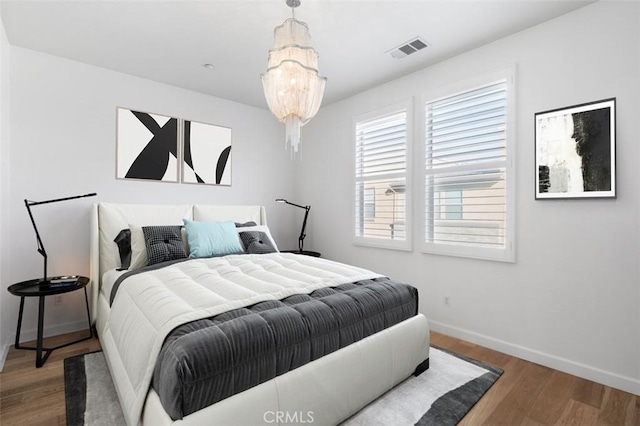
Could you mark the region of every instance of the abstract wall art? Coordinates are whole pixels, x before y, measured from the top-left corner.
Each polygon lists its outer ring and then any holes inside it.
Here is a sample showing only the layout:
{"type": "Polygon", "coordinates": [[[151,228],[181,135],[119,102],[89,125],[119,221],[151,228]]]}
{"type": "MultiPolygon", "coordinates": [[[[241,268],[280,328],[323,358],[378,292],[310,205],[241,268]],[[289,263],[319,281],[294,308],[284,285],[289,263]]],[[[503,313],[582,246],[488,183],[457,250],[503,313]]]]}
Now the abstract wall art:
{"type": "Polygon", "coordinates": [[[117,107],[116,175],[117,179],[137,179],[168,182],[176,182],[231,186],[231,132],[230,128],[117,107]]]}
{"type": "Polygon", "coordinates": [[[535,113],[535,162],[536,178],[535,199],[586,198],[616,198],[616,178],[615,164],[616,142],[616,98],[602,100],[543,112],[535,113]]]}
{"type": "Polygon", "coordinates": [[[167,182],[178,182],[178,119],[164,116],[121,108],[117,108],[117,131],[116,176],[120,179],[140,179],[167,182]]]}
{"type": "Polygon", "coordinates": [[[185,120],[183,126],[183,143],[182,182],[219,185],[231,185],[231,129],[225,127],[185,120]]]}

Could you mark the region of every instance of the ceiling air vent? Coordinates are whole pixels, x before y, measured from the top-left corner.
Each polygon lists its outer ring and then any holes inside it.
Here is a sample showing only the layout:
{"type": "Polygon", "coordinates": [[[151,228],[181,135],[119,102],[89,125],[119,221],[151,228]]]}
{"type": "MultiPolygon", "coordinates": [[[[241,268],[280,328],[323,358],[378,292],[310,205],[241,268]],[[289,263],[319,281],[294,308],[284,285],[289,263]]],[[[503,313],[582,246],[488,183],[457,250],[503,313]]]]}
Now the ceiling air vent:
{"type": "Polygon", "coordinates": [[[424,40],[419,37],[417,37],[409,41],[386,52],[386,53],[396,59],[400,59],[405,57],[418,51],[423,49],[429,45],[424,40]]]}

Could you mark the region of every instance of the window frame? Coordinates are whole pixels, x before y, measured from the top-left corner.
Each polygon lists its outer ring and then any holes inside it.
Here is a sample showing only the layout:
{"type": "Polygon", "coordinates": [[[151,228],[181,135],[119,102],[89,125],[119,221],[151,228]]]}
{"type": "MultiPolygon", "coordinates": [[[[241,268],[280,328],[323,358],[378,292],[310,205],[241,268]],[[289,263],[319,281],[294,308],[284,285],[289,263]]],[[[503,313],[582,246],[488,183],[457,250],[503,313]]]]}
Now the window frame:
{"type": "Polygon", "coordinates": [[[423,253],[515,263],[516,202],[515,197],[516,177],[515,173],[516,139],[516,121],[515,64],[501,69],[425,92],[420,97],[420,115],[418,119],[420,123],[419,143],[418,141],[420,163],[416,173],[416,178],[420,180],[420,193],[417,198],[420,205],[420,251],[423,253]],[[426,113],[427,103],[464,93],[503,80],[507,83],[506,97],[507,101],[506,114],[506,128],[505,195],[506,199],[505,204],[506,209],[505,244],[504,248],[492,248],[436,243],[426,241],[428,232],[426,207],[427,199],[426,170],[426,113]]]}
{"type": "MultiPolygon", "coordinates": [[[[354,117],[352,125],[352,153],[351,162],[354,166],[352,174],[351,198],[352,226],[353,245],[407,251],[412,251],[412,235],[413,189],[412,181],[413,177],[413,163],[414,127],[415,123],[414,112],[414,98],[409,99],[380,108],[354,117]],[[397,240],[357,236],[356,229],[358,223],[356,219],[357,215],[356,204],[358,195],[356,190],[358,182],[367,182],[357,178],[356,158],[357,152],[357,125],[361,122],[377,119],[403,111],[406,111],[406,132],[405,151],[406,155],[404,176],[405,180],[405,240],[397,240]]],[[[379,180],[379,177],[372,177],[371,181],[379,180]]]]}

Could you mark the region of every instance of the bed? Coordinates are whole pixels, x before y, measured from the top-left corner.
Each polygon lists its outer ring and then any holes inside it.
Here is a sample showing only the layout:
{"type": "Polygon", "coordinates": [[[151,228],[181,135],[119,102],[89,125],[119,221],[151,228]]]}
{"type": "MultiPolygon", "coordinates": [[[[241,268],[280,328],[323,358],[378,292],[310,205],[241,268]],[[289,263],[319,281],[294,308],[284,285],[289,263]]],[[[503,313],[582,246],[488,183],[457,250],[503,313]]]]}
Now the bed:
{"type": "MultiPolygon", "coordinates": [[[[417,312],[417,290],[367,270],[327,260],[287,253],[243,254],[165,262],[135,272],[117,271],[123,261],[115,239],[124,230],[130,229],[132,247],[139,243],[134,241],[133,232],[138,228],[234,222],[238,226],[252,222],[262,232],[260,239],[269,239],[265,209],[261,206],[151,205],[99,203],[92,207],[91,240],[92,318],[128,424],[169,425],[237,425],[309,423],[331,425],[340,423],[412,374],[418,374],[428,368],[429,332],[426,318],[417,312]],[[296,331],[278,332],[273,323],[295,322],[298,317],[313,317],[319,306],[335,308],[331,324],[342,324],[352,311],[359,309],[371,316],[353,319],[353,323],[319,329],[318,336],[295,340],[296,331]],[[234,391],[209,383],[212,403],[190,404],[205,392],[186,383],[186,375],[203,383],[210,366],[226,356],[214,352],[232,341],[230,352],[248,361],[229,361],[241,370],[210,373],[211,377],[224,378],[234,391]],[[189,342],[185,335],[198,337],[194,352],[184,355],[189,362],[202,358],[198,367],[192,364],[173,375],[166,374],[176,355],[187,351],[182,346],[168,347],[176,341],[189,342]],[[222,335],[220,344],[201,343],[204,334],[222,335]],[[285,348],[271,342],[283,337],[291,340],[285,348]],[[384,295],[394,302],[380,302],[378,294],[384,295]],[[178,399],[173,408],[167,401],[178,399]],[[214,355],[222,358],[207,362],[214,355]]],[[[195,243],[190,250],[199,250],[195,243]]]]}

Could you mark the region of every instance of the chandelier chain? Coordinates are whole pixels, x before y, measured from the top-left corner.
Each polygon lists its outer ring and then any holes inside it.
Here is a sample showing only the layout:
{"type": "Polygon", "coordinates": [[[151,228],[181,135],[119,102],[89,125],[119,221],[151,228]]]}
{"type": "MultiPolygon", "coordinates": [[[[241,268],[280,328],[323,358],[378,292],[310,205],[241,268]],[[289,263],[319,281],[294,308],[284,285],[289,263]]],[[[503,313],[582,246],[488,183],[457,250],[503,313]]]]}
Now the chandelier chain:
{"type": "Polygon", "coordinates": [[[286,0],[286,4],[292,9],[292,17],[295,21],[295,8],[299,6],[300,6],[301,3],[300,0],[286,0]]]}

